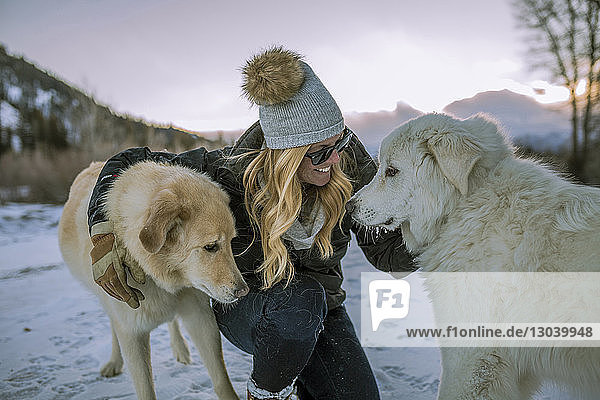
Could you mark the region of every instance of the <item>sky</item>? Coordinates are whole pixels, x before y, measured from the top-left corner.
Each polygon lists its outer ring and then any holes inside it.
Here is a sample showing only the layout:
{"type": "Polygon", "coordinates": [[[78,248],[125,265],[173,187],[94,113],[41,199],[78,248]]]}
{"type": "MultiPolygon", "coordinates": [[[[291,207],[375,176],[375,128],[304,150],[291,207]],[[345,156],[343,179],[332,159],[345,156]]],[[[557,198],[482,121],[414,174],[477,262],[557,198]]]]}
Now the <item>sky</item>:
{"type": "Polygon", "coordinates": [[[0,0],[0,41],[11,54],[21,56],[87,92],[116,111],[158,123],[170,123],[182,128],[198,131],[243,129],[258,118],[258,110],[241,96],[241,68],[251,56],[272,45],[281,45],[302,54],[335,98],[343,112],[393,110],[399,101],[422,111],[441,111],[445,105],[483,91],[507,89],[547,102],[566,99],[565,91],[548,84],[542,71],[531,71],[527,63],[523,31],[517,29],[510,0],[330,0],[305,0],[292,2],[279,0],[236,1],[232,0],[101,0],[0,0]],[[545,89],[545,95],[534,95],[534,88],[545,89]]]}

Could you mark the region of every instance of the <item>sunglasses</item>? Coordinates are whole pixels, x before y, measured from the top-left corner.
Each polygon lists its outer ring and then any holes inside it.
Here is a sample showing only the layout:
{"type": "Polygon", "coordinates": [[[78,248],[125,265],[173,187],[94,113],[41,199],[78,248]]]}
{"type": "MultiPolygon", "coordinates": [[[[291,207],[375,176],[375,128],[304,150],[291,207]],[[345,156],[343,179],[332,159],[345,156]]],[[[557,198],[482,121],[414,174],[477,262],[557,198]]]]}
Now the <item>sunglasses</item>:
{"type": "Polygon", "coordinates": [[[349,145],[353,132],[349,128],[345,127],[342,133],[342,137],[336,141],[334,145],[326,147],[311,153],[306,153],[305,156],[311,159],[312,165],[318,165],[323,163],[329,159],[334,150],[335,150],[339,153],[345,149],[349,145]]]}

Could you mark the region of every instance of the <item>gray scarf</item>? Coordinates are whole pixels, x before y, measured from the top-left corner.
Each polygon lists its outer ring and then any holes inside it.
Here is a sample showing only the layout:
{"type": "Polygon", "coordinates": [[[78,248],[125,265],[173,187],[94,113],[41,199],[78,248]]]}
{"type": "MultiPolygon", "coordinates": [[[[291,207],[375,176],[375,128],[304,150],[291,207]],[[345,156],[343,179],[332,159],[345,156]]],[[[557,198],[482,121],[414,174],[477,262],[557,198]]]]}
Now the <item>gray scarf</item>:
{"type": "MultiPolygon", "coordinates": [[[[306,217],[294,220],[293,224],[288,229],[282,236],[282,238],[292,243],[294,249],[299,250],[309,249],[312,245],[318,233],[324,225],[325,219],[325,214],[324,209],[321,203],[312,202],[314,203],[311,210],[307,210],[308,203],[304,203],[302,206],[301,215],[306,217]]],[[[258,180],[260,185],[264,188],[264,177],[259,173],[258,180]]]]}
{"type": "Polygon", "coordinates": [[[281,237],[291,242],[295,250],[300,250],[309,249],[312,245],[318,232],[320,231],[324,224],[325,220],[325,213],[322,204],[319,202],[313,206],[306,218],[296,219],[287,231],[281,237]]]}

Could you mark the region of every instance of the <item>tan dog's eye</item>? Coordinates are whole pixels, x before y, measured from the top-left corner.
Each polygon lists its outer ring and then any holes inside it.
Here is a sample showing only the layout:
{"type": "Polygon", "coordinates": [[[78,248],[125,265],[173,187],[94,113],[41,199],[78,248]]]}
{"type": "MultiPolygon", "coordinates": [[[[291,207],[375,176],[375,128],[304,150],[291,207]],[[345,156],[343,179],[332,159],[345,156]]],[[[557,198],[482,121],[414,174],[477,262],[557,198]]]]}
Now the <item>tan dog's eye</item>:
{"type": "Polygon", "coordinates": [[[218,244],[214,243],[213,244],[205,245],[204,248],[206,251],[211,252],[216,252],[219,248],[218,244]]]}
{"type": "Polygon", "coordinates": [[[392,177],[396,175],[398,171],[399,170],[391,166],[386,169],[385,174],[386,177],[392,177]]]}

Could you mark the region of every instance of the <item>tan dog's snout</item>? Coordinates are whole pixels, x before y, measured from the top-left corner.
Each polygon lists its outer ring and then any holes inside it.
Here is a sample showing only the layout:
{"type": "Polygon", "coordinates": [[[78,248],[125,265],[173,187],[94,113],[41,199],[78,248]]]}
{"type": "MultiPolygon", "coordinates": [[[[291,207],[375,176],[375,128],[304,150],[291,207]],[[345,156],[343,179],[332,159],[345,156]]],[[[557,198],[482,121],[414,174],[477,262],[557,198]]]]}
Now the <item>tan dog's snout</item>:
{"type": "Polygon", "coordinates": [[[226,279],[227,284],[225,286],[228,292],[232,294],[236,299],[243,297],[249,293],[249,288],[243,277],[240,272],[232,256],[230,265],[227,269],[229,275],[226,279]]]}
{"type": "Polygon", "coordinates": [[[243,278],[234,261],[231,271],[232,276],[229,282],[228,288],[228,292],[232,293],[232,294],[235,299],[231,300],[236,300],[245,296],[249,293],[249,288],[247,284],[243,278]]]}
{"type": "Polygon", "coordinates": [[[239,270],[235,261],[230,246],[228,252],[230,256],[230,265],[227,269],[230,276],[228,281],[229,283],[228,288],[235,298],[236,300],[245,296],[249,293],[249,288],[247,284],[239,270]]]}
{"type": "Polygon", "coordinates": [[[249,293],[249,288],[245,281],[242,278],[242,281],[237,283],[235,286],[234,292],[234,296],[237,298],[241,298],[245,296],[249,293]]]}
{"type": "Polygon", "coordinates": [[[209,295],[216,300],[223,303],[230,303],[235,301],[249,293],[249,288],[238,268],[232,253],[230,246],[223,246],[219,252],[219,256],[212,260],[204,260],[203,265],[210,265],[209,273],[199,280],[194,281],[199,284],[198,288],[205,287],[209,295]]]}

